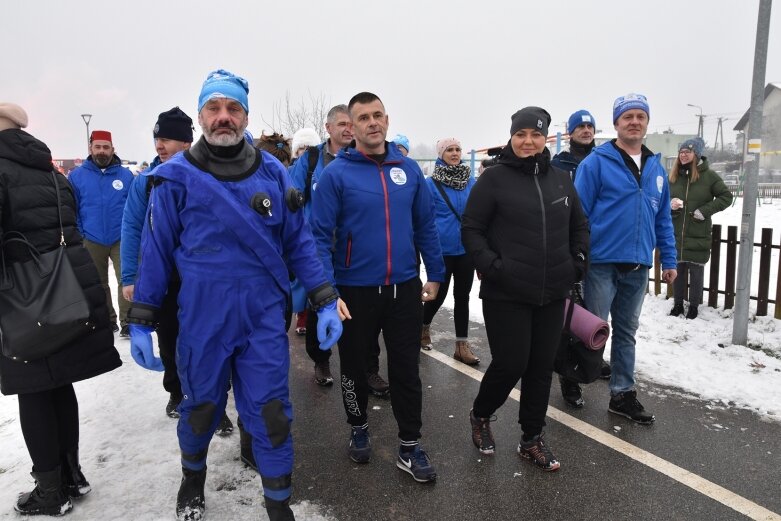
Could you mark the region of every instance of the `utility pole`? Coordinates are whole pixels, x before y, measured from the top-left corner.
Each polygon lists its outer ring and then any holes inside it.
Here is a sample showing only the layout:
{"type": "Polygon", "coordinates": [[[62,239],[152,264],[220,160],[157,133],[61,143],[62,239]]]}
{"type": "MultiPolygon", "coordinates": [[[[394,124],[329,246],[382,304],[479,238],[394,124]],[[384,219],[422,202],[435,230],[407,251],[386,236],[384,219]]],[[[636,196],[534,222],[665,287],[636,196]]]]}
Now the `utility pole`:
{"type": "Polygon", "coordinates": [[[759,162],[760,158],[765,81],[772,0],[759,0],[758,17],[751,98],[751,105],[749,111],[749,125],[747,135],[747,149],[743,195],[742,216],[735,305],[733,319],[733,329],[732,344],[747,345],[747,337],[753,248],[759,162]]]}
{"type": "Polygon", "coordinates": [[[720,149],[723,153],[723,131],[722,122],[726,119],[722,117],[718,117],[717,122],[716,137],[714,143],[714,150],[715,150],[720,141],[720,149]]]}
{"type": "Polygon", "coordinates": [[[688,106],[699,109],[699,114],[698,116],[699,120],[698,127],[698,131],[697,135],[704,140],[704,120],[705,116],[702,111],[702,107],[694,104],[686,104],[688,106]]]}

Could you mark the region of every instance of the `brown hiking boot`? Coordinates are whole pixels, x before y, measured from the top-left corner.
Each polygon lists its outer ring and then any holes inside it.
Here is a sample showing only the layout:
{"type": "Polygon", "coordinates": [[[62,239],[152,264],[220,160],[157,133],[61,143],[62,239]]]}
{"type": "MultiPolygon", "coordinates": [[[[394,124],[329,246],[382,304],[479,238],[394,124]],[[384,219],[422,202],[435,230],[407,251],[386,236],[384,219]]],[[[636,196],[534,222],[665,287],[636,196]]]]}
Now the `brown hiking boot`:
{"type": "Polygon", "coordinates": [[[464,340],[457,340],[453,357],[457,360],[468,365],[476,365],[480,363],[480,359],[476,356],[472,352],[468,342],[464,340]]]}
{"type": "Polygon", "coordinates": [[[432,350],[432,343],[430,333],[430,324],[428,325],[424,324],[422,329],[421,340],[421,348],[424,350],[432,350]]]}

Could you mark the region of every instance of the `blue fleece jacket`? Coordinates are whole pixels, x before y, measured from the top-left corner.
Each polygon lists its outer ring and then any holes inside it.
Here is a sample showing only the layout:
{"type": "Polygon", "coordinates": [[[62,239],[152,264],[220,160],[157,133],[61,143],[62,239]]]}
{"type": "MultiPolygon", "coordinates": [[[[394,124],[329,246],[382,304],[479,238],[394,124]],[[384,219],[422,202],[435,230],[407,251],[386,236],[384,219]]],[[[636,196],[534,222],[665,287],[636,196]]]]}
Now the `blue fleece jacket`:
{"type": "MultiPolygon", "coordinates": [[[[462,255],[466,253],[461,240],[461,222],[454,214],[442,197],[433,179],[429,177],[426,182],[434,208],[436,225],[442,250],[442,256],[453,256],[462,255]]],[[[456,190],[446,185],[441,185],[456,212],[459,216],[463,215],[468,197],[475,182],[474,177],[470,177],[464,190],[456,190]]]]}
{"type": "MultiPolygon", "coordinates": [[[[289,171],[291,177],[292,185],[303,194],[305,192],[306,182],[309,166],[309,159],[310,149],[307,149],[296,161],[290,168],[289,171]]],[[[324,168],[324,156],[323,149],[327,145],[327,141],[316,146],[318,153],[318,160],[311,181],[311,185],[316,185],[324,168]]],[[[303,211],[307,221],[309,221],[311,213],[311,194],[310,200],[306,201],[303,211]]]]}
{"type": "Polygon", "coordinates": [[[103,245],[109,246],[120,240],[123,211],[130,187],[134,177],[131,171],[121,166],[121,162],[117,156],[105,170],[101,170],[93,161],[91,155],[82,165],[71,172],[68,178],[72,186],[78,205],[77,226],[82,236],[89,241],[103,245]]]}
{"type": "Polygon", "coordinates": [[[137,273],[140,249],[141,237],[149,200],[148,183],[153,170],[162,163],[157,155],[151,164],[133,180],[128,195],[123,212],[120,251],[121,267],[121,282],[123,286],[134,285],[137,273]]]}
{"type": "Polygon", "coordinates": [[[651,267],[653,263],[653,249],[659,247],[663,269],[676,269],[676,249],[671,217],[669,188],[667,174],[660,162],[660,154],[647,157],[639,183],[626,165],[620,153],[610,141],[595,148],[579,165],[574,182],[584,211],[589,220],[591,236],[590,264],[619,263],[638,263],[651,267]]]}
{"type": "Polygon", "coordinates": [[[351,286],[375,286],[401,283],[418,276],[417,251],[421,253],[429,281],[443,282],[445,271],[430,195],[423,175],[416,162],[401,155],[397,148],[386,143],[387,157],[381,165],[355,148],[343,148],[337,156],[323,171],[312,193],[312,212],[310,222],[318,251],[327,275],[337,284],[351,286]]]}

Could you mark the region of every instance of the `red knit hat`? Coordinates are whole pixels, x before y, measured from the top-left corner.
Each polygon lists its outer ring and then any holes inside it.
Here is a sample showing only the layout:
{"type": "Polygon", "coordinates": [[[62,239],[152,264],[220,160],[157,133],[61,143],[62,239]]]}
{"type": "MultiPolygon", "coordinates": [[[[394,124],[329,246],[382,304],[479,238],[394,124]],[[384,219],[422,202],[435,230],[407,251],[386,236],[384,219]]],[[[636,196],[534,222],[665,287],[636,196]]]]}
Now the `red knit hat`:
{"type": "Polygon", "coordinates": [[[112,139],[111,133],[109,131],[101,130],[96,130],[91,133],[90,139],[90,143],[99,140],[108,141],[113,144],[112,139]]]}

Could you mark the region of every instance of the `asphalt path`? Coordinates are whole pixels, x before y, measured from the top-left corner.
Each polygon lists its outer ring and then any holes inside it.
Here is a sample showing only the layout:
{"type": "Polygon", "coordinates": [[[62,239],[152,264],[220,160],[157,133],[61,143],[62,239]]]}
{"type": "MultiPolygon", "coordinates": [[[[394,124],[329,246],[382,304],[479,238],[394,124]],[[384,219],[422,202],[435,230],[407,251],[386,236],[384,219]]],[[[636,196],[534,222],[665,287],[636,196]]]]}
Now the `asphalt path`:
{"type": "MultiPolygon", "coordinates": [[[[482,363],[474,369],[452,360],[454,339],[451,313],[442,308],[432,324],[433,352],[421,352],[420,373],[423,386],[423,445],[438,470],[438,480],[432,484],[420,484],[394,466],[398,446],[397,429],[389,399],[369,398],[369,421],[373,450],[371,462],[359,466],[347,457],[349,430],[337,387],[323,388],[313,382],[313,365],[304,351],[303,338],[291,333],[291,391],[295,414],[293,432],[295,442],[294,501],[308,500],[319,505],[336,520],[515,520],[520,519],[571,520],[731,520],[748,519],[781,520],[781,426],[747,411],[685,395],[682,391],[640,380],[638,398],[657,418],[652,426],[639,425],[607,412],[609,394],[606,381],[598,381],[584,388],[585,408],[575,410],[564,403],[554,376],[545,438],[562,464],[559,471],[547,474],[518,457],[516,449],[521,433],[517,421],[518,389],[497,412],[492,427],[498,448],[493,456],[482,456],[472,444],[468,414],[479,386],[479,378],[491,359],[482,325],[471,323],[470,340],[482,363]]],[[[339,356],[334,352],[331,369],[338,376],[339,356]]],[[[387,376],[383,355],[380,373],[387,376]]]]}

